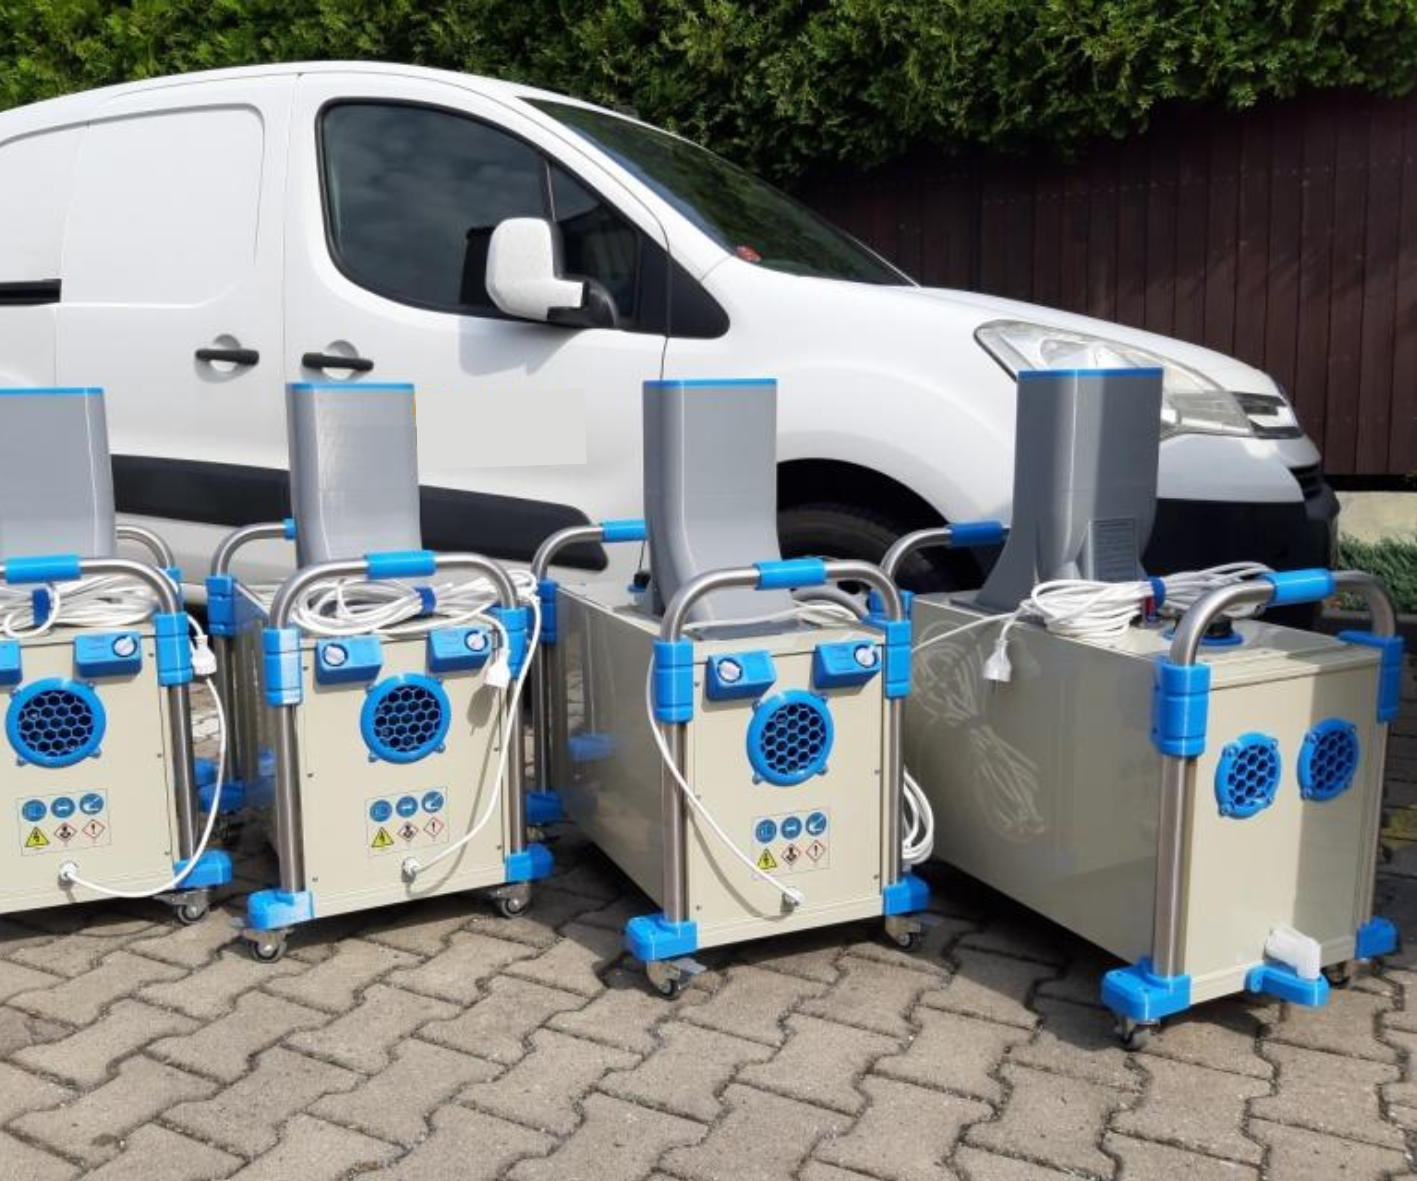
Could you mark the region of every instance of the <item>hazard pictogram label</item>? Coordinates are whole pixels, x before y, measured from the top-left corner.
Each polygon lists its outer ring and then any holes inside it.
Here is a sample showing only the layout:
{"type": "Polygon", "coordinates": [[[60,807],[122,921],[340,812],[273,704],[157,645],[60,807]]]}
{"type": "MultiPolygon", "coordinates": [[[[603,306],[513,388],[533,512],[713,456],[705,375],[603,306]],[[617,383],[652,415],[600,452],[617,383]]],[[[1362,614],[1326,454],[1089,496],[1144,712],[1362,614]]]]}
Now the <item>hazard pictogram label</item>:
{"type": "Polygon", "coordinates": [[[406,822],[398,829],[398,834],[403,841],[407,842],[411,842],[418,836],[419,830],[411,822],[406,822]]]}
{"type": "Polygon", "coordinates": [[[91,840],[98,840],[105,830],[105,825],[101,822],[95,819],[88,822],[81,831],[91,840]]]}
{"type": "Polygon", "coordinates": [[[777,868],[777,862],[770,849],[764,849],[757,860],[757,868],[766,871],[770,871],[777,868]]]}
{"type": "Polygon", "coordinates": [[[50,842],[41,829],[37,827],[33,827],[24,843],[24,847],[28,849],[41,849],[49,846],[50,842]]]}
{"type": "Polygon", "coordinates": [[[815,862],[819,860],[826,852],[826,846],[819,840],[813,842],[806,850],[807,856],[815,862]]]}
{"type": "Polygon", "coordinates": [[[70,824],[66,821],[58,826],[54,831],[54,836],[62,842],[67,843],[76,836],[78,831],[70,824]]]}
{"type": "Polygon", "coordinates": [[[391,847],[395,844],[393,838],[386,829],[380,825],[371,842],[371,848],[376,849],[386,849],[391,847]]]}
{"type": "Polygon", "coordinates": [[[432,817],[424,826],[424,831],[431,837],[436,838],[441,832],[444,826],[442,821],[436,817],[432,817]]]}
{"type": "Polygon", "coordinates": [[[782,859],[789,867],[795,864],[800,858],[802,854],[795,844],[788,844],[782,854],[782,859]]]}
{"type": "Polygon", "coordinates": [[[805,813],[790,813],[753,817],[752,824],[754,864],[759,871],[784,873],[795,875],[830,869],[830,856],[828,832],[830,816],[826,808],[805,813]]]}

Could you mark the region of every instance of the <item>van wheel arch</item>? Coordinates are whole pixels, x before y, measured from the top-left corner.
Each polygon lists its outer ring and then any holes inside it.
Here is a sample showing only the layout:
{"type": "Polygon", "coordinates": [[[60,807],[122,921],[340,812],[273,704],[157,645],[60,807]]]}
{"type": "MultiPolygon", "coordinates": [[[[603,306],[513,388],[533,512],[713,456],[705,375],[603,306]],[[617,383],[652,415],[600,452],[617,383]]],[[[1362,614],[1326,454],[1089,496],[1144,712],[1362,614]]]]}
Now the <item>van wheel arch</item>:
{"type": "MultiPolygon", "coordinates": [[[[800,460],[778,465],[778,514],[779,536],[784,556],[821,556],[879,561],[892,541],[905,533],[946,523],[928,502],[900,482],[871,469],[838,461],[800,460]]],[[[903,583],[914,590],[963,589],[979,585],[983,571],[971,553],[937,551],[908,558],[901,572],[903,583]]]]}

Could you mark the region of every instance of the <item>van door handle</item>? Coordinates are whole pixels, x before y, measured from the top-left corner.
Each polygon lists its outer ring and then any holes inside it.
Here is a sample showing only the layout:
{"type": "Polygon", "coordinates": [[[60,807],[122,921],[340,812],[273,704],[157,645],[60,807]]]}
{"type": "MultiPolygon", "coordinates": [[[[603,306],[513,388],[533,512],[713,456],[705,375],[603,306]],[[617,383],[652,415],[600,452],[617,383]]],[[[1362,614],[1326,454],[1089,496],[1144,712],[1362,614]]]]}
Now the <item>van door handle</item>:
{"type": "Polygon", "coordinates": [[[356,372],[370,372],[374,367],[374,361],[368,358],[310,352],[304,354],[301,359],[302,367],[321,370],[328,369],[344,369],[356,372]]]}
{"type": "Polygon", "coordinates": [[[205,363],[229,363],[240,366],[254,366],[259,363],[260,355],[256,349],[236,347],[231,348],[213,347],[203,347],[197,349],[194,354],[197,361],[205,363]]]}

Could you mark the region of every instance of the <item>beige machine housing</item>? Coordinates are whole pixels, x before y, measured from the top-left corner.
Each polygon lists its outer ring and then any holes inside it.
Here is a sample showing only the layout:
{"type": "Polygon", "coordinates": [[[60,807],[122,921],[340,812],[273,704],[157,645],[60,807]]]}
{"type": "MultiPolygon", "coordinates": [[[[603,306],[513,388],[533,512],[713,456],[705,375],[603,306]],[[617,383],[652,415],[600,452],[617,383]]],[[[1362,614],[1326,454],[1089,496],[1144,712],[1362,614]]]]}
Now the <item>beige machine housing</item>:
{"type": "MultiPolygon", "coordinates": [[[[935,810],[936,855],[1131,963],[1152,955],[1163,761],[1150,736],[1155,663],[1171,646],[1162,624],[1133,629],[1116,642],[1081,641],[1022,624],[1010,631],[1011,681],[995,684],[982,676],[999,625],[984,626],[931,642],[980,615],[933,595],[914,600],[917,645],[914,690],[907,703],[904,759],[935,810]]],[[[1258,621],[1238,621],[1239,645],[1200,649],[1212,676],[1205,752],[1189,762],[1181,816],[1184,854],[1179,895],[1179,961],[1174,971],[1190,976],[1192,1003],[1245,989],[1249,971],[1265,961],[1265,942],[1277,924],[1287,924],[1321,944],[1323,965],[1341,964],[1355,955],[1355,932],[1368,921],[1387,728],[1377,721],[1379,657],[1374,649],[1258,621]],[[1221,814],[1215,781],[1228,750],[1250,733],[1275,739],[1281,765],[1273,803],[1248,817],[1221,814]],[[1302,798],[1297,769],[1306,733],[1329,718],[1354,725],[1360,754],[1352,786],[1329,801],[1302,798]]]]}
{"type": "MultiPolygon", "coordinates": [[[[761,867],[802,892],[805,901],[794,909],[785,904],[779,891],[750,872],[691,809],[686,814],[685,913],[697,926],[700,949],[880,915],[891,828],[881,788],[882,768],[889,757],[881,674],[854,688],[821,689],[813,686],[813,652],[819,644],[849,641],[879,645],[880,634],[864,628],[803,626],[785,631],[726,625],[695,636],[694,717],[687,725],[686,778],[719,824],[761,867]],[[825,771],[794,787],[757,781],[747,753],[747,732],[758,704],[753,700],[710,700],[705,689],[705,665],[713,656],[767,651],[777,676],[762,701],[792,690],[818,695],[831,715],[835,734],[825,771]],[[767,821],[775,831],[764,841],[767,821]]],[[[551,782],[558,784],[565,812],[661,907],[665,906],[666,794],[677,791],[656,748],[646,708],[646,683],[660,625],[613,585],[560,588],[557,643],[541,650],[552,666],[551,782]]]]}

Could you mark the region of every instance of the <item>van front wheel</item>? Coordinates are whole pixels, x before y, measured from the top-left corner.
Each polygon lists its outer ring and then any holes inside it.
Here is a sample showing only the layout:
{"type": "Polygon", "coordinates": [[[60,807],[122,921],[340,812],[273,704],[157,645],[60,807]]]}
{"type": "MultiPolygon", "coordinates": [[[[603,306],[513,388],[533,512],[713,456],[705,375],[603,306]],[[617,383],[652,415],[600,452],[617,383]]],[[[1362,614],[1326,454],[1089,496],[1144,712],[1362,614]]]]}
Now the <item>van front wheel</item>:
{"type": "MultiPolygon", "coordinates": [[[[791,505],[778,513],[780,546],[784,557],[810,556],[879,562],[890,545],[900,536],[921,526],[894,519],[887,513],[859,506],[835,503],[791,505]]],[[[916,591],[929,591],[964,589],[979,584],[978,571],[967,554],[952,555],[944,561],[935,561],[917,553],[906,560],[900,572],[901,581],[916,591]]]]}

